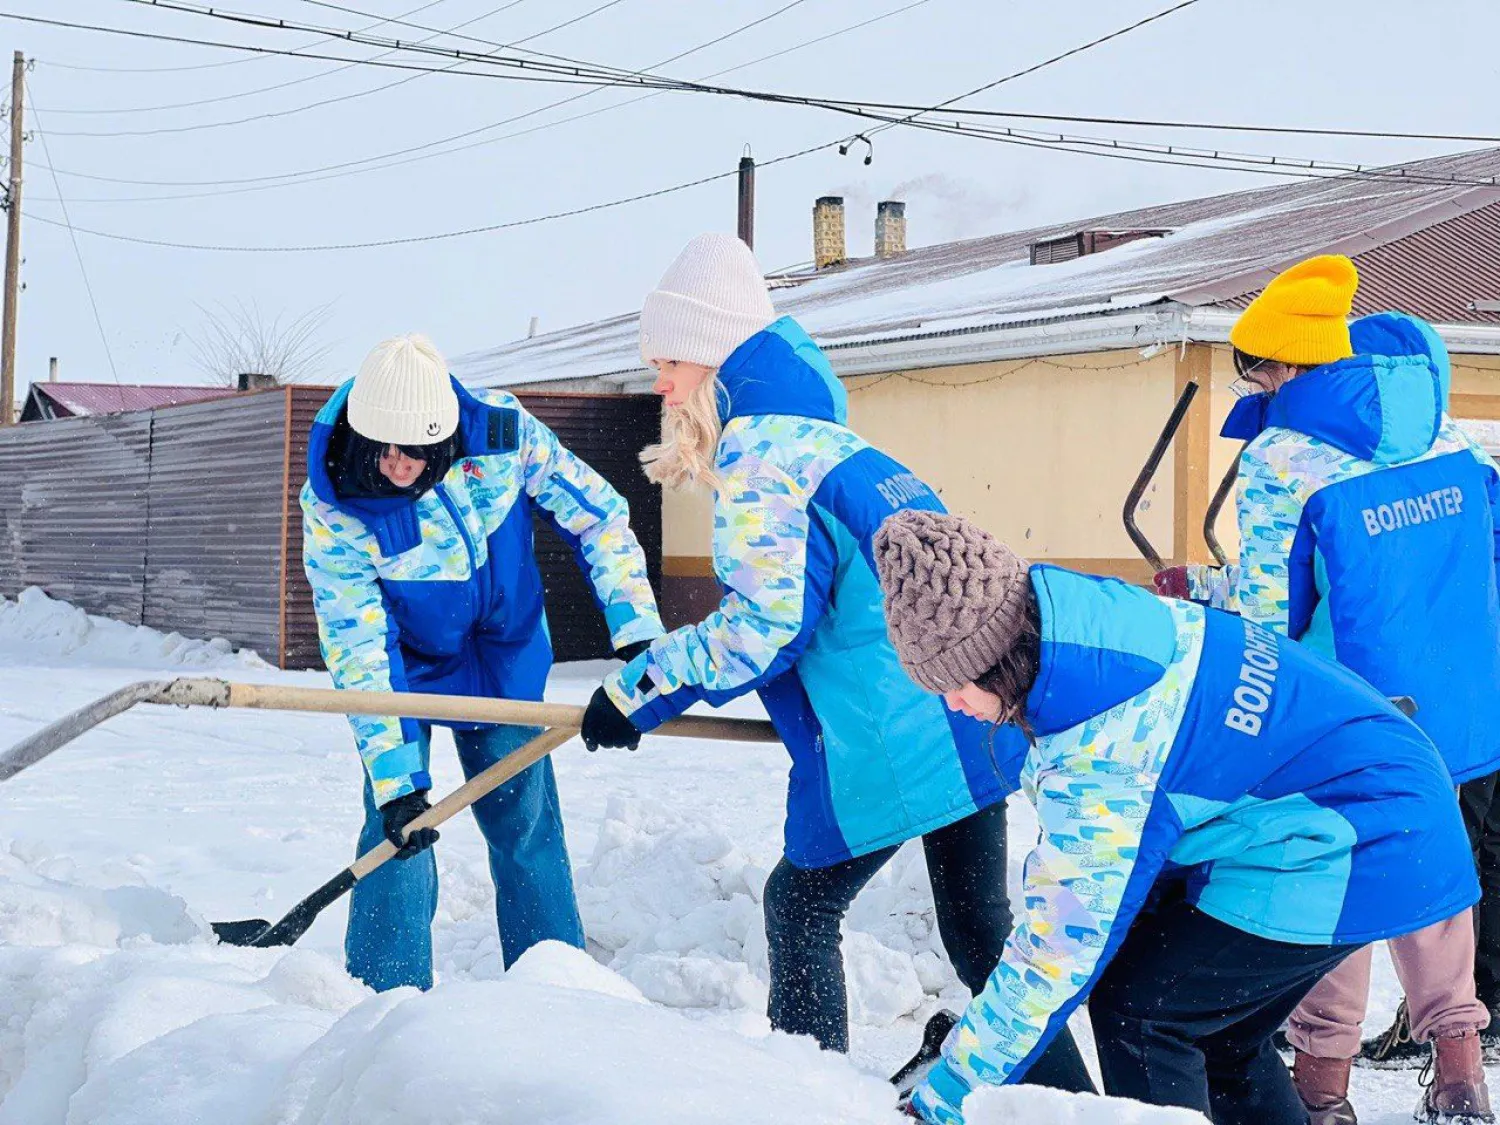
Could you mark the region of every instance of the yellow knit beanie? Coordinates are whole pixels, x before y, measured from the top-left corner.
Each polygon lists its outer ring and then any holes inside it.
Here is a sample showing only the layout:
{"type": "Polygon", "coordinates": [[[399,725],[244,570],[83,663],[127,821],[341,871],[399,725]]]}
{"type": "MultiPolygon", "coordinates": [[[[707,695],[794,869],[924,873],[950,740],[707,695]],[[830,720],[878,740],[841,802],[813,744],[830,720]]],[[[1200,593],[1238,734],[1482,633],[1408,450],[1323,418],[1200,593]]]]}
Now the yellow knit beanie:
{"type": "Polygon", "coordinates": [[[1347,321],[1358,284],[1358,272],[1350,259],[1342,255],[1324,255],[1293,265],[1272,280],[1239,317],[1230,332],[1230,342],[1239,350],[1255,357],[1301,366],[1316,366],[1343,359],[1353,355],[1347,321]]]}

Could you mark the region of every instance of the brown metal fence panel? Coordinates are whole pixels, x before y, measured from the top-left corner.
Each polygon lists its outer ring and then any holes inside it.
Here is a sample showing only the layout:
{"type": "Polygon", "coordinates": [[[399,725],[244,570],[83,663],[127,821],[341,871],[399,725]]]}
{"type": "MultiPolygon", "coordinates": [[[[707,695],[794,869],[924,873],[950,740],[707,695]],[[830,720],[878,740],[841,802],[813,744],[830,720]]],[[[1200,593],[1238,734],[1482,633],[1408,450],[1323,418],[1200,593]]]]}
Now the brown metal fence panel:
{"type": "Polygon", "coordinates": [[[150,472],[144,625],[199,636],[222,636],[274,660],[280,633],[280,580],[283,506],[286,391],[274,391],[155,411],[150,472]]]}
{"type": "Polygon", "coordinates": [[[151,421],[149,412],[27,424],[0,430],[0,594],[11,596],[32,585],[88,611],[138,625],[142,621],[147,519],[146,492],[151,421]]]}
{"type": "Polygon", "coordinates": [[[287,512],[286,526],[283,620],[281,666],[288,668],[316,668],[322,666],[317,623],[311,589],[303,568],[302,529],[300,495],[307,478],[306,465],[309,433],[316,414],[331,396],[332,387],[292,387],[290,391],[290,408],[285,500],[287,512]]]}
{"type": "MultiPolygon", "coordinates": [[[[660,429],[659,399],[651,395],[525,394],[518,396],[529,411],[555,431],[561,442],[593,467],[623,494],[631,508],[632,522],[646,555],[652,584],[659,588],[662,539],[660,489],[645,479],[637,459],[641,449],[656,439],[660,429]]],[[[321,667],[316,620],[302,565],[300,491],[306,477],[307,435],[315,415],[332,392],[326,388],[292,388],[287,509],[285,626],[281,651],[285,667],[321,667]]],[[[561,540],[544,518],[537,518],[536,551],[542,573],[553,646],[558,661],[608,657],[611,649],[603,618],[571,549],[561,540]]]]}
{"type": "MultiPolygon", "coordinates": [[[[556,432],[562,444],[584,460],[621,493],[630,506],[632,524],[645,552],[652,586],[659,591],[662,550],[661,495],[659,487],[646,480],[639,461],[640,450],[658,438],[660,431],[660,399],[653,395],[525,394],[518,396],[530,412],[556,432]]],[[[537,517],[536,551],[544,582],[548,620],[556,659],[561,661],[602,658],[612,654],[610,640],[591,588],[574,554],[545,518],[537,517]]]]}

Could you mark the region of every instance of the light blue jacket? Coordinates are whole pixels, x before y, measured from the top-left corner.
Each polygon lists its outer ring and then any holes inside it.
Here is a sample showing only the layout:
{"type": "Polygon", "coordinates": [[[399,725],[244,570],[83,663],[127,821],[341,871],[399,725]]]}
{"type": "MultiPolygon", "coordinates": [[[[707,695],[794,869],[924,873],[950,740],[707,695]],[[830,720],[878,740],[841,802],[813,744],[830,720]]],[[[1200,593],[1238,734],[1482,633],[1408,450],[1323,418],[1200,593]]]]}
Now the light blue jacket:
{"type": "Polygon", "coordinates": [[[1447,350],[1429,324],[1400,314],[1377,314],[1350,325],[1356,356],[1309,371],[1275,393],[1242,400],[1224,426],[1226,435],[1251,439],[1239,465],[1238,513],[1242,546],[1236,567],[1189,569],[1191,595],[1290,636],[1354,670],[1387,696],[1412,696],[1418,704],[1416,722],[1433,738],[1457,783],[1500,769],[1500,596],[1496,586],[1500,556],[1500,474],[1493,461],[1444,414],[1450,369],[1447,350]]]}
{"type": "Polygon", "coordinates": [[[1031,748],[1008,727],[994,741],[1003,768],[1036,805],[1041,839],[1026,860],[1021,913],[996,972],[968,1010],[914,1102],[929,1122],[961,1123],[963,1102],[973,1087],[1019,1081],[1099,978],[1156,884],[1178,881],[1197,908],[1232,927],[1276,941],[1312,945],[1362,944],[1414,931],[1468,909],[1480,895],[1472,859],[1446,770],[1431,742],[1361,678],[1256,624],[1184,601],[1166,601],[1125,583],[1038,565],[1029,572],[1041,611],[1040,671],[1026,708],[1038,738],[1031,748]]]}
{"type": "Polygon", "coordinates": [[[644,731],[702,701],[717,704],[757,690],[791,755],[785,836],[786,858],[801,867],[823,867],[918,836],[961,819],[1005,797],[983,725],[951,713],[907,678],[890,643],[871,551],[873,535],[892,512],[904,508],[943,509],[931,487],[845,426],[845,392],[818,348],[794,321],[784,317],[742,345],[720,368],[722,432],[715,465],[722,480],[715,501],[714,568],[726,594],[719,608],[701,623],[671,632],[604,685],[615,703],[644,731]]]}
{"type": "MultiPolygon", "coordinates": [[[[616,648],[663,632],[642,551],[631,528],[626,500],[505,391],[474,396],[454,380],[460,404],[462,454],[440,483],[419,498],[350,499],[337,496],[326,463],[334,427],[342,414],[351,383],[343,384],[318,415],[310,435],[307,482],[302,491],[305,569],[312,587],[323,655],[337,688],[420,692],[540,700],[552,662],[540,574],[533,552],[533,516],[542,513],[572,547],[592,584],[616,648]]],[[[421,763],[416,722],[410,719],[354,716],[350,720],[378,805],[432,784],[421,763]]]]}

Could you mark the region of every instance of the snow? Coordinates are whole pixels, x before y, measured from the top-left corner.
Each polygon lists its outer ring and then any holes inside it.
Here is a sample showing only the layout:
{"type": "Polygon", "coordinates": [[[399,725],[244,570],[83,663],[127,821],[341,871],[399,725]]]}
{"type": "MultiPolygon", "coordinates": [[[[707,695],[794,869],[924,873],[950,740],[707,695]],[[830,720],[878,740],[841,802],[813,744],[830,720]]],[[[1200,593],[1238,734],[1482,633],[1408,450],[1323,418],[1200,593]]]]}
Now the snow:
{"type": "MultiPolygon", "coordinates": [[[[438,987],[374,996],[342,971],[343,903],[329,909],[293,950],[244,950],[213,943],[205,920],[277,916],[350,860],[360,814],[360,767],[344,720],[327,716],[137,707],[0,786],[0,1125],[347,1125],[575,1122],[596,1125],[697,1121],[899,1123],[882,1079],[915,1049],[922,1021],[939,1006],[960,1007],[965,996],[940,950],[920,848],[904,848],[857,900],[845,925],[854,1053],[847,1060],[770,1031],[764,1016],[767,971],[760,888],[779,855],[786,762],[780,747],[648,738],[639,752],[589,755],[574,741],[555,754],[589,952],[541,945],[504,972],[483,845],[469,817],[447,825],[437,851],[442,891],[434,933],[438,987]]],[[[0,747],[126,682],[176,669],[263,681],[322,685],[323,675],[277,672],[249,654],[102,621],[31,591],[0,605],[0,747]]],[[[1016,1088],[974,1101],[974,1125],[1118,1122],[1127,1125],[1183,1125],[1183,1114],[1016,1088]]],[[[1418,1096],[1414,1075],[1357,1074],[1357,1102],[1366,1125],[1403,1121],[1418,1096]]],[[[581,704],[608,665],[597,663],[558,668],[548,698],[581,704]]],[[[1036,828],[1025,805],[1012,804],[1012,881],[1036,828]]],[[[1395,985],[1382,957],[1370,1028],[1383,1027],[1395,1005],[1395,985]]],[[[432,767],[440,793],[462,781],[445,735],[439,735],[432,767]]],[[[729,713],[759,715],[754,701],[738,701],[729,713]]]]}

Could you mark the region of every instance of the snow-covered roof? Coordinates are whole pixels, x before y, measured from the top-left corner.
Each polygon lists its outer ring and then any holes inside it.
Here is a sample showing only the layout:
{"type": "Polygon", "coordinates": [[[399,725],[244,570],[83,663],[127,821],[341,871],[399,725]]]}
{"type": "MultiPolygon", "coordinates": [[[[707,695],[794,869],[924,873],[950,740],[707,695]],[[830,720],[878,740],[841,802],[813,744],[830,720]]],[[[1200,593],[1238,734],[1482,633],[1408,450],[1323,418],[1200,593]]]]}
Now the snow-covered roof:
{"type": "MultiPolygon", "coordinates": [[[[1500,325],[1500,313],[1474,311],[1472,301],[1500,299],[1500,147],[1399,165],[1381,176],[1312,179],[923,248],[888,259],[868,259],[809,275],[798,284],[771,289],[778,312],[795,316],[841,365],[838,354],[921,337],[973,334],[1042,322],[1082,320],[1168,302],[1184,306],[1236,306],[1292,261],[1320,252],[1346,252],[1359,264],[1370,309],[1397,307],[1437,321],[1500,325]],[[1030,245],[1084,230],[1165,230],[1171,232],[1058,263],[1031,266],[1030,245]]],[[[500,386],[623,375],[640,371],[635,313],[466,354],[452,361],[456,376],[473,386],[500,386]]]]}

